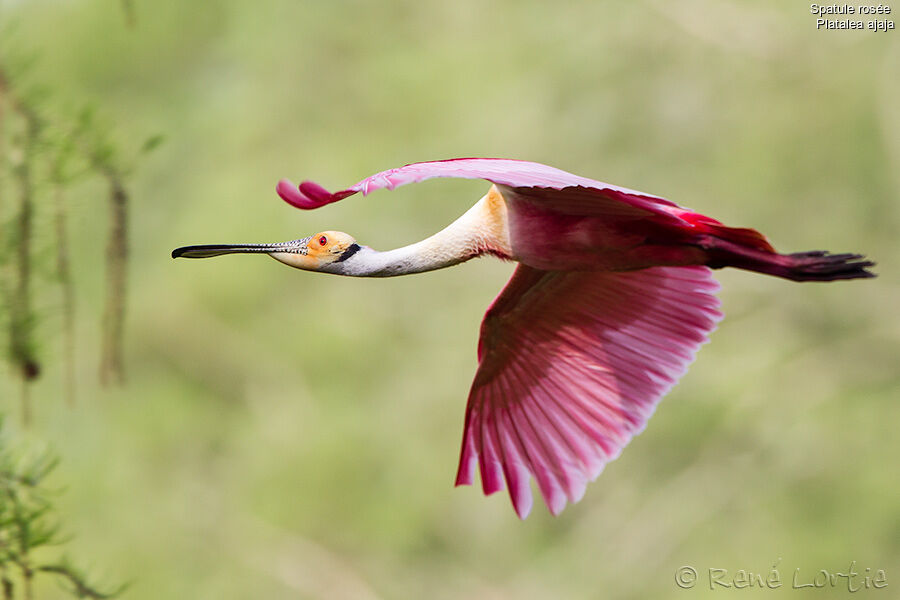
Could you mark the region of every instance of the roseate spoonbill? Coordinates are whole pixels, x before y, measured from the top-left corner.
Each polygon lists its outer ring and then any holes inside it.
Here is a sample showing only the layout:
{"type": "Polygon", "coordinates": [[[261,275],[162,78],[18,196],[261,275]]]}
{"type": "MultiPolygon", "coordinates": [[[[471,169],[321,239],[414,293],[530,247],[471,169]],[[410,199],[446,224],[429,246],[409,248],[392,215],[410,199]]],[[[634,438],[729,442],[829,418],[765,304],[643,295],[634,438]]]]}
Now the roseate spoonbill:
{"type": "Polygon", "coordinates": [[[439,177],[484,179],[493,184],[486,195],[450,226],[418,243],[383,253],[362,245],[345,232],[327,231],[285,243],[187,246],[173,250],[173,257],[202,258],[234,253],[262,253],[295,268],[356,277],[389,277],[446,268],[485,254],[518,262],[512,277],[488,309],[481,325],[477,370],[469,395],[456,485],[472,484],[477,462],[485,495],[507,488],[518,517],[525,518],[532,507],[531,475],[552,514],[583,497],[585,488],[645,425],[660,398],[676,383],[721,317],[711,268],[734,267],[798,281],[825,281],[873,277],[871,263],[858,254],[830,254],[824,251],[778,254],[759,231],[731,227],[658,197],[577,176],[549,166],[519,160],[467,158],[413,164],[372,175],[346,190],[330,193],[316,183],[280,181],[275,190],[288,203],[303,210],[317,208],[353,195],[439,177]]]}

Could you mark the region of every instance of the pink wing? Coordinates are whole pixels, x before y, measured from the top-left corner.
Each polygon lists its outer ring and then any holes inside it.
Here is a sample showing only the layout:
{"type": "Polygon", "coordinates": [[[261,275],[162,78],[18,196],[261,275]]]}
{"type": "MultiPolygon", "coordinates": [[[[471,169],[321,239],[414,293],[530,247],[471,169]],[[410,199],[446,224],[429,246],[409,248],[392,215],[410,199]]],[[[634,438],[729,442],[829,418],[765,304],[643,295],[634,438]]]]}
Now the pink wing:
{"type": "Polygon", "coordinates": [[[383,188],[391,190],[399,186],[438,177],[484,179],[493,183],[522,191],[526,188],[558,190],[570,190],[567,200],[560,194],[541,195],[546,199],[551,200],[561,209],[566,202],[577,201],[578,205],[591,204],[595,212],[626,216],[630,208],[632,216],[642,217],[655,216],[665,222],[682,225],[688,224],[680,216],[687,211],[667,200],[625,188],[578,176],[543,164],[509,159],[461,158],[441,161],[417,163],[375,174],[344,190],[332,193],[314,182],[306,181],[297,186],[285,178],[278,182],[276,192],[289,204],[302,209],[314,209],[342,199],[359,192],[365,194],[383,188]]]}
{"type": "Polygon", "coordinates": [[[484,179],[503,187],[510,188],[536,202],[543,203],[546,208],[560,213],[630,220],[645,219],[659,225],[670,226],[683,233],[709,233],[730,241],[768,252],[774,252],[773,248],[759,232],[749,229],[726,227],[717,220],[691,211],[663,198],[579,176],[539,163],[509,159],[477,158],[460,158],[440,161],[416,163],[375,174],[344,190],[332,193],[314,182],[306,181],[297,186],[286,179],[280,180],[275,189],[280,197],[293,206],[303,209],[314,209],[340,200],[360,192],[364,194],[383,188],[392,189],[396,187],[437,177],[484,179]]]}
{"type": "Polygon", "coordinates": [[[597,477],[607,462],[617,457],[629,440],[643,429],[660,398],[677,382],[722,315],[714,292],[719,288],[707,267],[660,267],[628,272],[549,272],[520,265],[484,317],[478,351],[479,367],[469,395],[460,461],[456,484],[472,484],[477,460],[485,495],[507,488],[519,518],[525,518],[533,505],[529,482],[532,474],[551,513],[558,514],[568,501],[575,502],[582,498],[587,482],[597,477]]]}

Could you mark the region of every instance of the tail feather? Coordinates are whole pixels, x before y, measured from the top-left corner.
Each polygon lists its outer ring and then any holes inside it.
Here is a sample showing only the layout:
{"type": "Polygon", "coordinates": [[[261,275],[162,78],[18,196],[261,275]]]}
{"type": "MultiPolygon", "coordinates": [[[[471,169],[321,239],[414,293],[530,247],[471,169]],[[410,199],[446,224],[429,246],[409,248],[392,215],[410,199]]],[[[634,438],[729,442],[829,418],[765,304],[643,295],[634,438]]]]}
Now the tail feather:
{"type": "Polygon", "coordinates": [[[871,278],[876,275],[867,269],[876,265],[874,261],[866,260],[863,255],[851,253],[832,254],[826,251],[819,250],[777,256],[785,265],[771,274],[798,281],[827,281],[845,279],[871,278]]]}
{"type": "Polygon", "coordinates": [[[701,246],[709,250],[711,260],[708,265],[713,268],[733,267],[775,276],[795,281],[828,281],[848,279],[871,278],[877,276],[869,268],[875,266],[874,262],[866,259],[863,255],[852,253],[844,253],[834,254],[821,250],[784,254],[747,246],[734,241],[710,236],[701,242],[701,246]]]}

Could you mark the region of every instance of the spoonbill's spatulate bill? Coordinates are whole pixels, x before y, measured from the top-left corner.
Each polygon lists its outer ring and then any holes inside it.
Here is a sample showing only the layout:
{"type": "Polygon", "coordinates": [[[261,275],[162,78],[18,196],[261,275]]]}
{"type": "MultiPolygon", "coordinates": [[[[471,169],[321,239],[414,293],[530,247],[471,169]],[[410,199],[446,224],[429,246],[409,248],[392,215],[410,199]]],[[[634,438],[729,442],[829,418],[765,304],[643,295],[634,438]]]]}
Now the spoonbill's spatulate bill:
{"type": "Polygon", "coordinates": [[[468,158],[412,164],[373,175],[335,194],[308,180],[298,186],[282,179],[276,191],[288,203],[303,210],[317,208],[353,195],[440,177],[483,179],[493,184],[486,195],[450,226],[421,242],[383,253],[361,245],[345,233],[328,231],[282,244],[205,245],[176,248],[172,257],[204,258],[229,253],[265,253],[295,268],[359,277],[387,277],[440,269],[486,254],[519,263],[510,280],[488,309],[481,326],[477,370],[468,398],[457,484],[472,484],[477,464],[486,495],[507,488],[517,514],[523,519],[532,508],[531,476],[553,515],[582,497],[586,486],[646,424],[660,398],[676,383],[721,317],[711,268],[734,267],[798,281],[824,281],[873,277],[871,263],[858,254],[832,254],[822,251],[778,254],[762,234],[752,229],[733,228],[658,197],[577,176],[549,166],[517,160],[468,158]]]}

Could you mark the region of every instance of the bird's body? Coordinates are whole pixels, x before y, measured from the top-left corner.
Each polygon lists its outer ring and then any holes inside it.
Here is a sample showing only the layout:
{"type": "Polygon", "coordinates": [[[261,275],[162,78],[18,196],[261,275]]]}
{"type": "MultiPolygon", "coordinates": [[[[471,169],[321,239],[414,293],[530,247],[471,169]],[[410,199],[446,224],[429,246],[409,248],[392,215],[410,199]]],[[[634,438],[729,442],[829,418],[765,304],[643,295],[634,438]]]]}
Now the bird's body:
{"type": "Polygon", "coordinates": [[[330,231],[283,244],[194,246],[177,249],[172,255],[199,258],[235,252],[265,253],[296,268],[360,277],[389,277],[446,268],[486,253],[519,263],[512,278],[488,310],[483,321],[478,350],[479,366],[469,396],[457,484],[472,484],[477,462],[485,494],[507,487],[518,515],[524,518],[531,508],[530,477],[534,476],[545,502],[554,514],[583,495],[585,487],[646,423],[657,402],[684,372],[721,317],[710,268],[731,266],[799,281],[872,277],[860,255],[819,252],[779,255],[762,235],[751,229],[733,228],[654,196],[580,177],[545,165],[505,159],[458,159],[411,165],[377,174],[334,194],[309,181],[296,186],[283,179],[276,188],[282,199],[301,209],[317,208],[353,195],[438,177],[484,178],[493,184],[487,194],[449,227],[420,242],[383,253],[361,245],[346,234],[330,231]]]}

